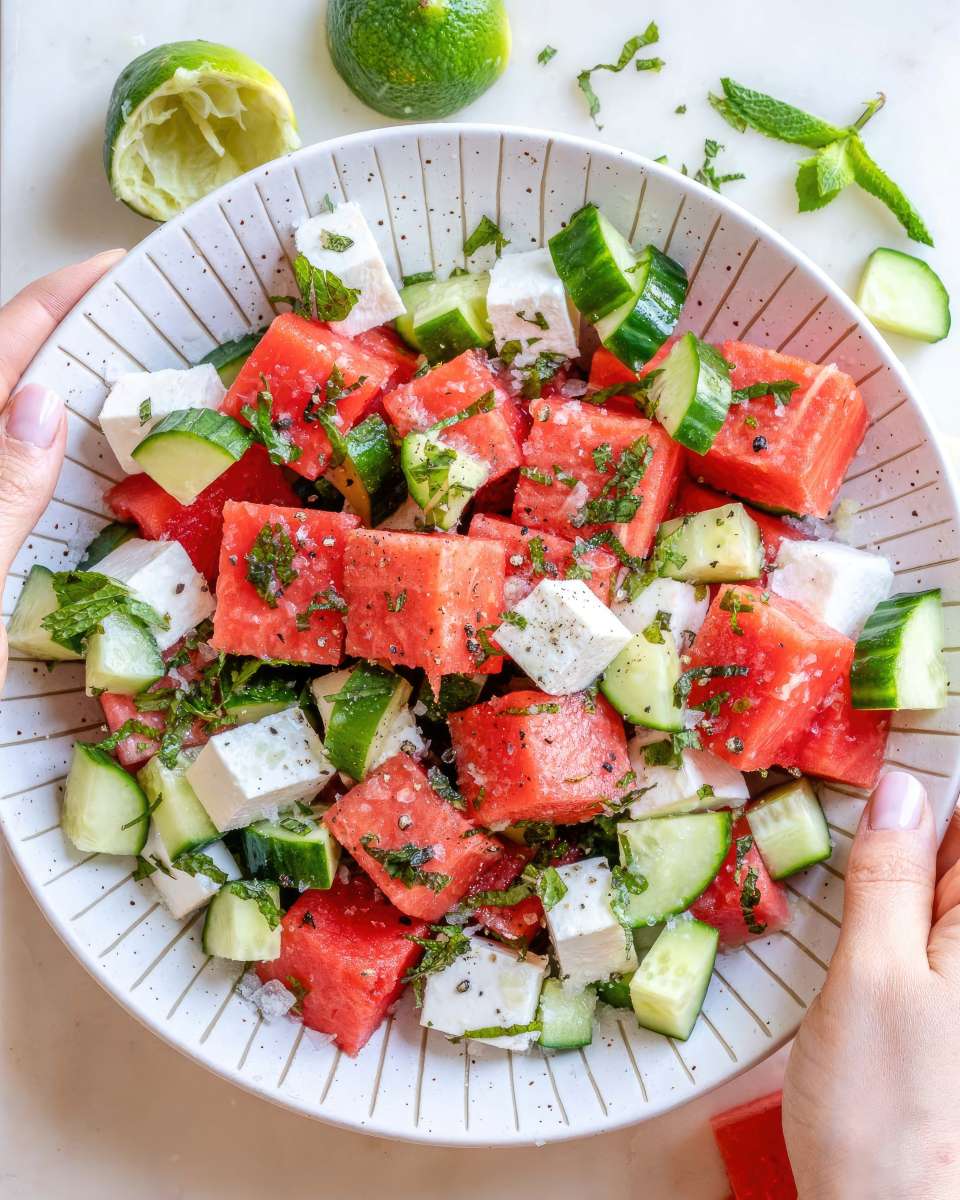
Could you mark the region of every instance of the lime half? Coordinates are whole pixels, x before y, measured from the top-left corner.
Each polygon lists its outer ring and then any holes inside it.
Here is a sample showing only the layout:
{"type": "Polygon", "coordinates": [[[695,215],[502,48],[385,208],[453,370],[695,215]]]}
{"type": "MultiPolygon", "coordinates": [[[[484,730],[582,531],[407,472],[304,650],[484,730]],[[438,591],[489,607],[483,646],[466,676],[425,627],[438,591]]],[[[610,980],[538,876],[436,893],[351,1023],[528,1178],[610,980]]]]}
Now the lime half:
{"type": "Polygon", "coordinates": [[[171,217],[222,184],[299,146],[295,115],[287,92],[277,79],[256,61],[229,47],[205,41],[181,41],[154,47],[128,64],[117,79],[110,98],[105,126],[104,165],[114,194],[140,214],[161,221],[171,217]]]}

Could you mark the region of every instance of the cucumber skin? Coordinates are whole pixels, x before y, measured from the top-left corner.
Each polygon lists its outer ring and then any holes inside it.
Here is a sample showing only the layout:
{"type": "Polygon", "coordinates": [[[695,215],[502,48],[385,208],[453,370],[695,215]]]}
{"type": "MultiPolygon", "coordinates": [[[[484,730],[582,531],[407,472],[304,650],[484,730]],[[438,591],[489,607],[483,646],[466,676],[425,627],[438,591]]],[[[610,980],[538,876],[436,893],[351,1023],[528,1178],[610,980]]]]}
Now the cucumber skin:
{"type": "MultiPolygon", "coordinates": [[[[137,855],[142,850],[149,834],[148,804],[146,796],[135,779],[130,775],[106,752],[91,744],[77,743],[74,747],[74,756],[64,790],[62,828],[64,833],[75,847],[84,852],[102,853],[114,855],[137,855]],[[142,817],[137,823],[124,830],[117,826],[115,841],[93,840],[82,836],[83,823],[75,807],[76,788],[82,784],[78,777],[85,774],[94,767],[116,773],[116,784],[130,793],[131,811],[121,825],[142,817]]],[[[98,801],[104,797],[104,789],[97,788],[98,801]]]]}
{"type": "Polygon", "coordinates": [[[285,886],[298,887],[303,886],[325,890],[330,888],[335,877],[339,859],[339,846],[331,837],[313,842],[300,841],[295,835],[287,837],[271,836],[263,827],[275,824],[264,821],[243,829],[243,847],[248,867],[253,877],[271,880],[277,879],[285,886]],[[322,861],[322,872],[314,869],[322,861]]]}
{"type": "Polygon", "coordinates": [[[201,359],[197,365],[210,364],[216,369],[225,387],[229,388],[235,380],[246,360],[256,347],[266,332],[265,328],[258,331],[224,343],[216,347],[201,359]]]}
{"type": "Polygon", "coordinates": [[[857,641],[850,676],[852,704],[855,709],[896,710],[900,706],[896,678],[896,666],[902,638],[903,627],[922,602],[933,597],[938,605],[941,601],[941,590],[936,588],[917,593],[907,593],[895,595],[881,602],[868,619],[857,641]]]}
{"type": "Polygon", "coordinates": [[[209,443],[231,457],[237,462],[252,445],[253,439],[248,429],[232,417],[212,409],[181,409],[170,413],[157,423],[131,453],[133,458],[139,461],[139,455],[147,448],[171,435],[191,436],[209,443]]]}
{"type": "Polygon", "coordinates": [[[951,329],[950,296],[942,280],[927,262],[909,254],[886,247],[880,247],[872,252],[868,259],[857,293],[856,301],[873,323],[879,328],[930,343],[934,343],[946,338],[951,329]],[[912,271],[923,275],[927,283],[936,294],[943,307],[942,322],[937,331],[921,331],[907,321],[887,321],[875,311],[871,312],[867,293],[870,283],[870,274],[876,262],[894,258],[908,260],[912,271]]]}
{"type": "Polygon", "coordinates": [[[833,850],[833,845],[826,819],[815,793],[807,781],[799,779],[790,783],[776,787],[764,793],[748,806],[744,813],[754,839],[754,843],[772,879],[777,881],[789,877],[830,858],[833,850]],[[766,807],[777,802],[796,787],[802,787],[806,783],[817,806],[822,824],[826,845],[822,853],[813,854],[806,858],[793,860],[788,869],[776,870],[765,854],[763,845],[764,835],[758,832],[751,820],[751,816],[766,807]]]}
{"type": "Polygon", "coordinates": [[[555,268],[574,304],[588,322],[593,323],[630,301],[634,294],[629,277],[618,267],[610,265],[605,269],[597,263],[597,248],[599,244],[606,245],[606,234],[600,221],[601,213],[595,205],[588,204],[573,214],[567,226],[549,239],[548,245],[555,268]]]}
{"type": "MultiPolygon", "coordinates": [[[[657,821],[681,819],[685,816],[708,816],[721,819],[725,825],[725,835],[715,858],[709,878],[695,893],[687,894],[679,900],[677,906],[667,912],[657,913],[642,913],[638,916],[633,912],[635,903],[631,902],[627,916],[627,923],[636,928],[652,924],[658,924],[686,910],[706,889],[716,877],[732,843],[732,813],[724,811],[717,811],[707,814],[680,814],[645,818],[642,823],[647,824],[657,821]]],[[[642,902],[645,892],[631,900],[642,902]]]]}
{"type": "Polygon", "coordinates": [[[132,537],[138,534],[137,526],[115,521],[104,526],[89,543],[76,567],[76,571],[88,571],[110,553],[132,537]]]}
{"type": "Polygon", "coordinates": [[[392,514],[407,497],[407,483],[385,421],[377,414],[372,414],[346,434],[347,458],[343,463],[327,471],[326,478],[351,505],[368,527],[375,526],[392,514]]]}
{"type": "MultiPolygon", "coordinates": [[[[663,422],[672,438],[697,454],[706,455],[727,418],[732,396],[729,368],[719,354],[708,344],[700,341],[692,332],[685,333],[671,351],[663,365],[664,372],[668,372],[673,354],[692,353],[697,357],[698,373],[694,397],[677,426],[672,430],[663,422]]],[[[657,388],[654,384],[653,395],[656,403],[657,388]]]]}
{"type": "Polygon", "coordinates": [[[324,745],[328,757],[335,767],[358,781],[363,779],[380,720],[390,707],[398,690],[410,687],[402,677],[371,663],[361,663],[351,675],[343,690],[347,694],[336,700],[324,733],[324,745]],[[373,722],[371,737],[365,738],[361,732],[373,722]]]}
{"type": "Polygon", "coordinates": [[[677,324],[686,297],[688,284],[686,273],[682,266],[651,245],[643,252],[649,256],[649,264],[641,289],[634,294],[632,308],[612,331],[600,337],[604,346],[629,368],[637,373],[651,359],[671,335],[677,324]]]}
{"type": "MultiPolygon", "coordinates": [[[[645,1021],[640,1013],[636,1013],[636,1006],[633,1002],[633,996],[631,987],[631,1003],[634,1009],[638,1022],[642,1027],[680,1041],[686,1041],[691,1034],[702,1009],[713,971],[719,939],[718,931],[705,923],[695,919],[692,923],[699,928],[703,929],[705,937],[708,931],[713,937],[714,952],[710,970],[705,972],[704,985],[700,995],[696,1016],[688,1029],[681,1030],[650,1022],[649,1018],[645,1021]]],[[[635,980],[642,969],[642,964],[634,976],[635,980]]],[[[668,935],[670,931],[665,929],[661,937],[668,935]]]]}

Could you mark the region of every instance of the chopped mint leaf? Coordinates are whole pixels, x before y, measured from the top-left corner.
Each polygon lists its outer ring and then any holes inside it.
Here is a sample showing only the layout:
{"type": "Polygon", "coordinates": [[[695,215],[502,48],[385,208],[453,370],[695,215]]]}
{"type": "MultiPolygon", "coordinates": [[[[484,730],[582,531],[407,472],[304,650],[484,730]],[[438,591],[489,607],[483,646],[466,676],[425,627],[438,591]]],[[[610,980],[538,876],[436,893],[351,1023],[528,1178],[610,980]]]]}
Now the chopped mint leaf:
{"type": "Polygon", "coordinates": [[[788,405],[792,399],[793,393],[799,386],[795,381],[787,379],[771,381],[761,381],[743,388],[733,389],[731,403],[738,404],[754,399],[772,396],[777,407],[788,405]]]}
{"type": "Polygon", "coordinates": [[[422,1005],[424,984],[427,976],[444,970],[460,957],[470,951],[470,941],[459,926],[443,924],[429,926],[433,938],[425,938],[410,934],[405,935],[408,939],[425,950],[420,962],[404,978],[403,982],[413,984],[417,1005],[422,1005]]]}
{"type": "Polygon", "coordinates": [[[402,589],[395,597],[392,597],[389,592],[384,592],[387,608],[389,612],[394,613],[400,612],[406,603],[407,595],[406,589],[402,589]]]}
{"type": "Polygon", "coordinates": [[[464,243],[464,254],[468,257],[474,254],[482,247],[488,245],[494,245],[496,257],[500,257],[505,247],[510,244],[510,239],[507,239],[497,225],[488,217],[484,215],[476,228],[464,243]]]}
{"type": "Polygon", "coordinates": [[[136,866],[132,876],[133,881],[138,881],[148,878],[155,873],[158,868],[156,864],[150,861],[142,855],[136,855],[136,866]]]}
{"type": "Polygon", "coordinates": [[[515,314],[519,319],[527,323],[532,324],[544,331],[549,330],[550,326],[543,314],[539,310],[534,313],[533,317],[528,317],[525,310],[521,310],[515,314]]]}
{"type": "Polygon", "coordinates": [[[330,193],[325,193],[319,207],[319,211],[322,213],[331,213],[335,211],[335,205],[329,194],[330,193]]]}
{"type": "Polygon", "coordinates": [[[602,443],[593,449],[592,454],[593,461],[595,466],[598,471],[605,472],[608,470],[613,456],[612,448],[609,443],[602,443]]]}
{"type": "Polygon", "coordinates": [[[694,683],[703,683],[710,679],[719,678],[741,677],[749,674],[749,667],[733,664],[715,665],[690,668],[682,673],[674,687],[674,702],[679,709],[684,706],[689,698],[694,683]]]}
{"type": "Polygon", "coordinates": [[[527,543],[534,575],[555,576],[557,573],[557,566],[546,558],[546,545],[541,537],[536,536],[527,543]]]}
{"type": "Polygon", "coordinates": [[[541,50],[537,56],[538,64],[545,65],[551,61],[553,57],[555,57],[558,52],[555,48],[548,44],[541,50]]]}
{"type": "Polygon", "coordinates": [[[527,618],[512,610],[509,610],[501,613],[501,621],[522,630],[526,628],[528,624],[527,618]]]}
{"type": "Polygon", "coordinates": [[[169,617],[161,614],[151,606],[136,598],[124,584],[96,572],[80,571],[54,572],[52,579],[52,586],[59,606],[43,618],[41,624],[55,643],[82,654],[85,639],[99,627],[104,618],[114,613],[122,613],[151,628],[160,629],[169,627],[169,617]]]}
{"type": "Polygon", "coordinates": [[[557,870],[551,866],[547,866],[540,870],[531,863],[524,870],[521,878],[532,885],[534,892],[540,899],[544,907],[548,911],[563,899],[567,892],[567,888],[557,870]]]}
{"type": "Polygon", "coordinates": [[[545,714],[555,714],[560,712],[560,706],[558,702],[548,702],[525,706],[509,706],[502,709],[502,715],[521,716],[533,716],[545,714]]]}
{"type": "Polygon", "coordinates": [[[740,901],[743,918],[748,930],[755,935],[762,935],[767,928],[766,924],[756,921],[755,910],[762,898],[758,885],[758,873],[756,868],[751,867],[747,873],[746,879],[742,887],[740,901]]]}
{"type": "Polygon", "coordinates": [[[140,403],[138,410],[139,422],[140,426],[145,425],[152,417],[152,399],[148,397],[140,403]]]}
{"type": "Polygon", "coordinates": [[[670,613],[658,609],[653,619],[642,632],[642,636],[649,642],[653,644],[664,644],[663,633],[669,630],[670,622],[670,613]]]}
{"type": "Polygon", "coordinates": [[[499,356],[502,362],[508,366],[512,365],[516,358],[522,351],[522,346],[519,340],[511,339],[504,342],[499,351],[499,356]]]}
{"type": "Polygon", "coordinates": [[[249,424],[254,438],[266,448],[269,458],[274,465],[285,465],[301,458],[302,450],[291,442],[286,432],[291,423],[289,418],[273,419],[273,398],[266,375],[261,374],[262,389],[257,393],[257,402],[255,408],[249,405],[242,405],[241,415],[249,424]]]}
{"type": "Polygon", "coordinates": [[[280,522],[274,523],[266,522],[245,557],[247,568],[247,578],[263,601],[271,608],[276,608],[279,596],[283,594],[283,589],[297,578],[299,573],[292,565],[296,552],[287,530],[280,522]]]}
{"type": "Polygon", "coordinates": [[[310,617],[314,612],[330,611],[344,614],[347,610],[347,601],[337,592],[336,587],[332,584],[321,592],[316,593],[309,602],[304,610],[296,614],[296,626],[299,631],[305,631],[309,629],[310,617]]]}
{"type": "Polygon", "coordinates": [[[674,112],[678,115],[682,115],[686,114],[687,110],[687,104],[681,103],[675,108],[674,112]]]}
{"type": "MultiPolygon", "coordinates": [[[[150,819],[151,815],[162,803],[163,797],[161,793],[153,803],[149,805],[146,811],[121,826],[121,830],[124,831],[150,819]]],[[[150,729],[155,736],[155,731],[132,718],[123,724],[117,732],[118,735],[123,731],[124,727],[130,725],[138,725],[142,728],[150,729]]],[[[104,749],[104,744],[100,743],[97,748],[104,749]]],[[[117,745],[125,737],[119,737],[117,745]]],[[[129,736],[129,732],[123,736],[129,736]]]]}
{"type": "Polygon", "coordinates": [[[611,477],[604,482],[599,496],[586,501],[571,522],[575,525],[629,523],[636,515],[642,503],[642,496],[635,494],[635,490],[642,480],[655,453],[645,434],[623,450],[611,477]]]}
{"type": "Polygon", "coordinates": [[[398,847],[378,848],[379,835],[372,833],[361,835],[360,842],[365,852],[385,870],[389,877],[397,880],[407,887],[425,886],[435,893],[441,892],[451,881],[451,876],[424,870],[425,864],[436,859],[436,848],[432,846],[419,846],[412,843],[406,843],[398,847]]]}
{"type": "Polygon", "coordinates": [[[723,98],[710,98],[713,105],[734,128],[743,129],[750,127],[772,138],[817,149],[846,136],[847,129],[836,126],[768,95],[745,87],[726,77],[721,80],[723,98]]]}
{"type": "Polygon", "coordinates": [[[326,229],[322,229],[320,235],[320,242],[321,248],[327,250],[338,253],[344,252],[354,245],[354,240],[348,236],[342,235],[326,229]]]}
{"type": "Polygon", "coordinates": [[[528,466],[521,466],[519,470],[520,475],[544,486],[553,486],[554,482],[553,476],[549,473],[539,468],[528,466]]]}
{"type": "Polygon", "coordinates": [[[739,613],[744,612],[754,612],[753,605],[746,600],[734,588],[730,588],[724,595],[718,608],[731,614],[730,621],[731,631],[738,636],[743,636],[744,632],[739,621],[739,613]]]}
{"type": "Polygon", "coordinates": [[[714,166],[714,162],[718,154],[724,150],[724,146],[712,139],[707,138],[704,143],[704,162],[694,175],[695,180],[709,187],[719,193],[723,184],[744,179],[745,175],[741,173],[718,174],[714,166]]]}
{"type": "Polygon", "coordinates": [[[458,811],[463,812],[467,810],[466,800],[440,768],[431,766],[427,773],[429,783],[436,793],[458,811]]]}
{"type": "Polygon", "coordinates": [[[423,431],[428,434],[434,434],[482,413],[486,413],[492,411],[496,403],[496,398],[493,390],[488,390],[465,408],[449,416],[438,421],[423,431]]]}
{"type": "MultiPolygon", "coordinates": [[[[624,43],[619,57],[616,63],[600,63],[588,69],[581,70],[577,76],[577,84],[586,99],[590,116],[598,128],[602,128],[597,118],[601,105],[592,85],[591,77],[594,72],[601,70],[618,73],[624,70],[641,48],[656,43],[659,39],[659,31],[655,22],[650,22],[643,34],[632,36],[624,43]]],[[[663,64],[660,60],[650,59],[642,62],[663,64]]],[[[641,70],[651,68],[637,66],[641,70]]],[[[652,69],[660,70],[658,66],[652,69]]]]}
{"type": "Polygon", "coordinates": [[[209,879],[216,884],[227,883],[228,875],[216,865],[209,856],[199,851],[183,852],[173,860],[171,864],[174,869],[182,871],[191,876],[202,875],[209,879]]]}
{"type": "Polygon", "coordinates": [[[242,899],[254,901],[271,930],[275,929],[279,926],[281,918],[281,912],[273,895],[270,890],[269,884],[260,880],[234,880],[224,884],[222,890],[234,895],[242,899]]]}

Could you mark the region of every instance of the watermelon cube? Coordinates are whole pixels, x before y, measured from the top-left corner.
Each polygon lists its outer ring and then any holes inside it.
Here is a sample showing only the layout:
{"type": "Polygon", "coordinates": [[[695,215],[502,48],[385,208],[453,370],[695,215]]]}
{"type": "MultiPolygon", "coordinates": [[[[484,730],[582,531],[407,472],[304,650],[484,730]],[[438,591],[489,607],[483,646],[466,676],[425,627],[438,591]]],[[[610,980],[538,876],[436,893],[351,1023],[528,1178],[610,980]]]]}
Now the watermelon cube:
{"type": "Polygon", "coordinates": [[[454,535],[424,534],[358,529],[349,536],[344,561],[344,593],[347,604],[347,654],[424,669],[435,693],[442,675],[457,673],[491,673],[501,670],[501,657],[485,657],[480,631],[497,626],[504,604],[505,551],[500,543],[454,535]]]}
{"type": "Polygon", "coordinates": [[[673,495],[681,472],[682,450],[661,427],[645,418],[575,401],[542,400],[532,404],[533,425],[523,448],[525,467],[514,499],[513,518],[517,524],[543,528],[569,539],[587,538],[601,530],[610,530],[630,554],[645,556],[673,495]]]}
{"type": "Polygon", "coordinates": [[[383,385],[384,394],[411,379],[416,372],[418,363],[417,355],[410,351],[400,337],[388,327],[382,326],[367,330],[356,335],[353,339],[354,343],[364,351],[375,355],[384,361],[390,368],[390,375],[383,385]]]}
{"type": "MultiPolygon", "coordinates": [[[[764,549],[764,560],[768,567],[775,563],[782,540],[809,540],[808,535],[786,521],[745,504],[746,511],[759,527],[764,549]]],[[[691,480],[683,480],[674,503],[673,515],[680,516],[708,510],[729,503],[730,497],[691,480]]]]}
{"type": "MultiPolygon", "coordinates": [[[[491,905],[478,907],[474,913],[475,919],[496,935],[509,941],[530,941],[544,925],[544,911],[540,898],[530,896],[513,905],[491,905]]],[[[514,884],[535,853],[531,848],[513,843],[500,841],[503,851],[501,856],[484,865],[466,893],[466,901],[483,892],[507,889],[514,884]]]]}
{"type": "Polygon", "coordinates": [[[732,1200],[797,1200],[798,1193],[787,1152],[782,1125],[782,1092],[777,1092],[713,1116],[711,1122],[714,1138],[723,1160],[729,1183],[733,1191],[732,1200]]]}
{"type": "Polygon", "coordinates": [[[282,919],[280,956],[256,966],[261,981],[278,980],[301,997],[301,1009],[304,1026],[333,1036],[337,1045],[350,1056],[356,1055],[369,1040],[403,990],[404,978],[416,964],[423,950],[409,938],[423,936],[427,926],[399,913],[359,870],[347,877],[342,868],[329,890],[308,890],[300,896],[282,919]]]}
{"type": "Polygon", "coordinates": [[[848,675],[838,680],[806,726],[781,747],[777,759],[779,765],[798,769],[805,774],[872,790],[880,774],[892,715],[884,711],[855,709],[852,704],[848,675]]]}
{"type": "Polygon", "coordinates": [[[224,527],[212,645],[229,653],[326,665],[338,664],[343,656],[344,633],[343,558],[348,533],[360,524],[358,517],[346,514],[229,501],[224,507],[224,527]]]}
{"type": "Polygon", "coordinates": [[[470,804],[474,818],[492,829],[523,820],[579,823],[597,815],[606,804],[615,803],[623,779],[630,771],[622,720],[603,697],[592,698],[584,693],[558,697],[534,690],[515,691],[452,714],[448,718],[461,792],[470,804]]]}
{"type": "Polygon", "coordinates": [[[865,404],[853,380],[830,363],[825,366],[730,340],[719,348],[724,357],[733,364],[732,385],[736,389],[762,382],[792,380],[799,384],[788,405],[778,405],[770,395],[732,407],[710,451],[704,456],[690,455],[690,472],[711,485],[767,507],[823,517],[828,514],[847,469],[865,434],[868,419],[865,404]]]}
{"type": "Polygon", "coordinates": [[[791,916],[786,889],[771,878],[753,841],[749,825],[744,817],[734,823],[731,847],[716,877],[706,890],[689,908],[694,917],[718,929],[722,948],[739,947],[753,938],[766,937],[786,927],[791,916]]]}
{"type": "Polygon", "coordinates": [[[276,317],[239,372],[220,409],[243,422],[242,409],[246,404],[255,409],[265,381],[272,398],[271,417],[301,454],[289,463],[292,469],[308,479],[318,478],[329,460],[332,446],[321,424],[307,415],[315,392],[326,398],[328,381],[336,367],[341,377],[332,388],[338,423],[344,432],[362,419],[395,373],[394,364],[325,326],[288,312],[276,317]]]}
{"type": "Polygon", "coordinates": [[[431,922],[439,920],[449,908],[459,902],[483,866],[501,855],[502,849],[496,841],[475,831],[469,822],[433,789],[423,768],[407,754],[397,754],[339,799],[327,812],[323,819],[337,841],[344,846],[397,908],[406,915],[431,922]]]}
{"type": "Polygon", "coordinates": [[[808,723],[811,711],[823,701],[839,676],[849,674],[855,644],[843,635],[813,618],[800,605],[746,585],[723,585],[714,598],[688,657],[691,683],[688,705],[703,709],[707,715],[698,727],[703,746],[742,771],[768,768],[778,762],[780,747],[808,723]],[[723,674],[723,667],[745,668],[742,675],[723,674]]]}

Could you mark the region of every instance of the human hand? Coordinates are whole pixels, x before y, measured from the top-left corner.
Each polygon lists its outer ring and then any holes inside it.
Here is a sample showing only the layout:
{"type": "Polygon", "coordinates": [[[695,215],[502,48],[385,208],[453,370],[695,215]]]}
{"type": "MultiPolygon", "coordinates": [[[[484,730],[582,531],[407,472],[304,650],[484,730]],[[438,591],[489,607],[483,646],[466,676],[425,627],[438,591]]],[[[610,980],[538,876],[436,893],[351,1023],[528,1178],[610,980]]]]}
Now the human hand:
{"type": "Polygon", "coordinates": [[[956,813],[938,856],[933,818],[922,784],[905,772],[891,772],[881,780],[866,810],[850,854],[841,934],[825,986],[804,1020],[791,1052],[784,1088],[782,1123],[801,1200],[947,1200],[960,1194],[960,814],[956,813]]]}
{"type": "MultiPolygon", "coordinates": [[[[21,376],[44,341],[89,288],[125,253],[114,249],[46,276],[28,285],[0,309],[0,588],[4,583],[14,557],[51,498],[63,458],[66,438],[66,416],[63,401],[56,393],[38,384],[27,385],[11,396],[21,376]]],[[[0,621],[0,691],[5,681],[8,656],[6,630],[0,621]]]]}

